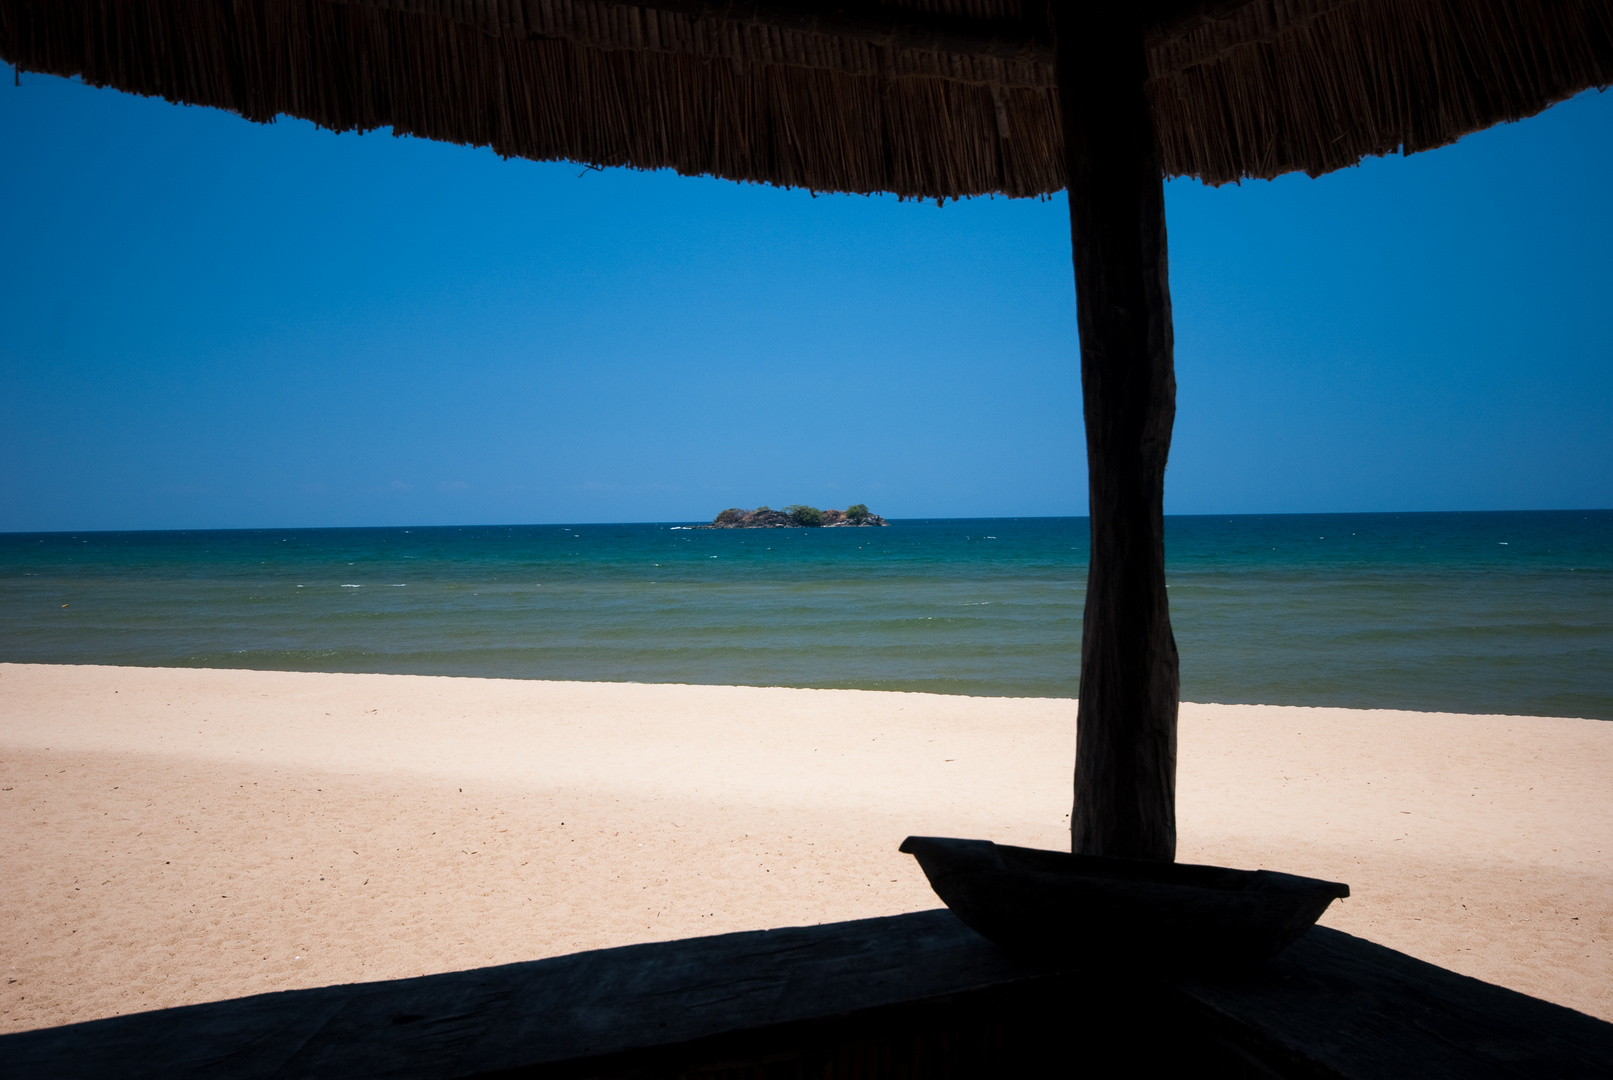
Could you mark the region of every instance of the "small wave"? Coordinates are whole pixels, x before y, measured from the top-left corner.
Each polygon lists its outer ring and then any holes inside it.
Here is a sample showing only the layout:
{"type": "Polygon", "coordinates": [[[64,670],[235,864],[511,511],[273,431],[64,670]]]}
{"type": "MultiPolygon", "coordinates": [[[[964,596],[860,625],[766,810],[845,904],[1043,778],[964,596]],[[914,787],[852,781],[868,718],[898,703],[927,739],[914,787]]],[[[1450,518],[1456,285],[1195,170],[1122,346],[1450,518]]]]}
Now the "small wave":
{"type": "Polygon", "coordinates": [[[348,588],[360,588],[364,586],[357,584],[344,584],[339,587],[348,588]]]}

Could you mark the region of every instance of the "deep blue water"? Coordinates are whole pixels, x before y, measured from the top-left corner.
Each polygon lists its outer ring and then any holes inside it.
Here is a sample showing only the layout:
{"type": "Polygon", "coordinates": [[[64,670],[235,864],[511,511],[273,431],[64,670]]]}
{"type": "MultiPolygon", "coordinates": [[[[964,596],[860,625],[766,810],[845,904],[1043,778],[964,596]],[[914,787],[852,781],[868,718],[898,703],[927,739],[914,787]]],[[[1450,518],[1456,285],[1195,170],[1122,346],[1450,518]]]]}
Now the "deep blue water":
{"type": "MultiPolygon", "coordinates": [[[[1078,693],[1078,652],[1087,549],[1086,518],[899,521],[884,529],[697,531],[656,524],[0,535],[0,660],[897,689],[992,695],[1073,696],[1078,693]]],[[[1174,517],[1167,520],[1169,576],[1184,699],[1613,717],[1613,511],[1174,517]]]]}

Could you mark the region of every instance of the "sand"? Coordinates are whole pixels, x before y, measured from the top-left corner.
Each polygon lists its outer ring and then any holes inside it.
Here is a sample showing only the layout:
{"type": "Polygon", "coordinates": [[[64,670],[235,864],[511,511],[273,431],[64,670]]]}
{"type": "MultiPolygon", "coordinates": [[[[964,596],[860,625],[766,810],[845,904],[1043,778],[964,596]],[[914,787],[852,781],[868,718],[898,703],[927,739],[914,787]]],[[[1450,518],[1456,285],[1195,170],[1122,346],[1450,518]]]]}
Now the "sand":
{"type": "MultiPolygon", "coordinates": [[[[0,1033],[274,990],[432,973],[636,942],[896,913],[938,906],[915,864],[895,848],[908,833],[976,836],[1032,846],[1065,847],[1076,703],[1058,699],[987,699],[898,693],[78,666],[0,665],[0,965],[6,969],[0,1033]]],[[[1183,705],[1180,737],[1179,858],[1343,879],[1355,890],[1322,921],[1438,964],[1613,1021],[1613,724],[1600,721],[1286,707],[1183,705]]]]}

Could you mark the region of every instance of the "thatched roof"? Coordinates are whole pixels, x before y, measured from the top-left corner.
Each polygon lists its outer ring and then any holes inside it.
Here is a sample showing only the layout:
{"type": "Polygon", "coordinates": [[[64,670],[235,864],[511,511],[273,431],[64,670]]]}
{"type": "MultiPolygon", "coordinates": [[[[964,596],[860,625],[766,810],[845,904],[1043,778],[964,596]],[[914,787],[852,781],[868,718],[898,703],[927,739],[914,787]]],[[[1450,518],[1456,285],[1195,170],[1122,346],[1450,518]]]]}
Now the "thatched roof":
{"type": "MultiPolygon", "coordinates": [[[[287,113],[339,131],[390,127],[397,133],[491,148],[507,156],[653,168],[824,190],[940,197],[1047,194],[1064,184],[1046,0],[647,0],[631,4],[606,0],[0,0],[0,56],[26,70],[81,76],[88,83],[228,109],[259,122],[287,113]]],[[[1150,88],[1164,171],[1216,183],[1302,170],[1317,175],[1377,154],[1428,149],[1501,121],[1525,117],[1585,88],[1613,84],[1613,0],[1142,0],[1149,11],[1150,88]]]]}

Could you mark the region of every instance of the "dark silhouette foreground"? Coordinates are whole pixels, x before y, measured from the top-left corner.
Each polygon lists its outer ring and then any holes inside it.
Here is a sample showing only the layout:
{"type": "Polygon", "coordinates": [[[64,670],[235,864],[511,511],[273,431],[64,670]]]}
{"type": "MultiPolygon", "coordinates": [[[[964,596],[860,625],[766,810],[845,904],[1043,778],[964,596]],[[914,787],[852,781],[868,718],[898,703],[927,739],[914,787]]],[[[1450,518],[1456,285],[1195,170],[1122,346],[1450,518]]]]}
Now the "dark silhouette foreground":
{"type": "Polygon", "coordinates": [[[481,1076],[578,1077],[903,1077],[1051,1075],[1191,1075],[1197,1077],[1604,1077],[1613,1074],[1613,1024],[1440,968],[1346,934],[1317,927],[1267,964],[1236,977],[1135,978],[1111,971],[1056,972],[1015,960],[941,910],[875,919],[639,945],[420,978],[277,993],[33,1031],[0,1038],[5,1075],[48,1078],[387,1076],[413,1078],[481,1076]]]}

